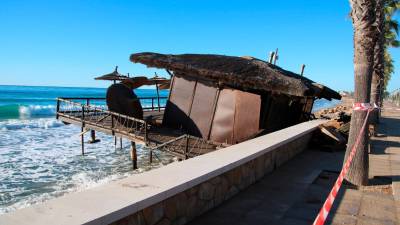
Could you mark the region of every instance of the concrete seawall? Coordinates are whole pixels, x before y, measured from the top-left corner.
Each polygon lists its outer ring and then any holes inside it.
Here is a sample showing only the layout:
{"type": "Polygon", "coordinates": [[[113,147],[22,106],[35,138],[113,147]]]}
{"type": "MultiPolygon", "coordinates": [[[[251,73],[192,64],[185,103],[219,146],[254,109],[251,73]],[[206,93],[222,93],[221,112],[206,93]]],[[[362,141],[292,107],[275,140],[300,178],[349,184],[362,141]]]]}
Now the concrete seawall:
{"type": "Polygon", "coordinates": [[[315,120],[300,124],[211,153],[181,162],[174,163],[145,173],[136,175],[82,192],[70,194],[47,202],[0,216],[0,224],[118,224],[143,224],[147,225],[164,224],[183,224],[211,209],[222,203],[275,169],[302,151],[306,148],[314,130],[325,121],[315,120]]]}

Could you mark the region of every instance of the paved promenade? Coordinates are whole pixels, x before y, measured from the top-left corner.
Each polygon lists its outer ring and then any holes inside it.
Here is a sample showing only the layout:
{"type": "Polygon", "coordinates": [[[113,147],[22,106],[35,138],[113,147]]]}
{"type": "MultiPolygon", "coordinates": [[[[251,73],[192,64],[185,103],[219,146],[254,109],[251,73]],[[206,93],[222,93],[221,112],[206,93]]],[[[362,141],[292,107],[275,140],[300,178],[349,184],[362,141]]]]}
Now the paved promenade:
{"type": "MultiPolygon", "coordinates": [[[[328,152],[313,150],[307,150],[243,192],[220,206],[191,222],[190,225],[210,224],[228,225],[235,224],[294,224],[299,225],[312,223],[336,179],[341,168],[344,152],[328,152]]],[[[329,216],[327,224],[399,224],[400,212],[400,109],[388,105],[383,111],[381,122],[378,132],[378,136],[372,139],[370,157],[370,185],[359,189],[347,185],[343,185],[336,200],[329,216]]]]}

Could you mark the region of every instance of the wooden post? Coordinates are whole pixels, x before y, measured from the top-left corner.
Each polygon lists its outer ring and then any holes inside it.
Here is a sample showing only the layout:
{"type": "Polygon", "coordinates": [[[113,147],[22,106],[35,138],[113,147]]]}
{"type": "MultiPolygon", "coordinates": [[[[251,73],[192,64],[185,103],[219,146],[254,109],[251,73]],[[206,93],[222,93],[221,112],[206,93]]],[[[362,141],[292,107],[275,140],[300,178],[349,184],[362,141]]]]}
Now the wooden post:
{"type": "Polygon", "coordinates": [[[302,77],[304,74],[305,64],[302,64],[301,67],[301,73],[300,73],[302,77]]]}
{"type": "Polygon", "coordinates": [[[135,142],[131,142],[131,149],[130,154],[133,165],[133,168],[134,170],[137,169],[137,155],[136,146],[135,142]]]}
{"type": "Polygon", "coordinates": [[[83,157],[84,153],[84,132],[83,134],[84,130],[85,122],[84,123],[85,115],[84,111],[85,109],[83,105],[82,108],[82,120],[81,133],[82,131],[81,140],[81,153],[83,157]]]}
{"type": "Polygon", "coordinates": [[[148,126],[146,120],[144,123],[144,141],[147,146],[148,143],[148,126]]]}
{"type": "Polygon", "coordinates": [[[112,135],[115,135],[114,126],[114,116],[115,115],[111,114],[111,125],[112,135]]]}
{"type": "MultiPolygon", "coordinates": [[[[81,138],[81,151],[82,157],[85,153],[84,152],[84,134],[82,133],[81,138]]],[[[84,132],[84,126],[81,127],[81,132],[83,132],[84,132]]]]}
{"type": "Polygon", "coordinates": [[[270,62],[272,64],[275,53],[276,52],[270,52],[269,64],[270,62]]]}
{"type": "Polygon", "coordinates": [[[91,143],[95,143],[96,142],[95,131],[96,130],[91,130],[91,143]]]}
{"type": "MultiPolygon", "coordinates": [[[[95,132],[95,130],[90,130],[91,136],[91,138],[88,142],[88,143],[93,144],[101,141],[99,140],[101,139],[96,139],[95,132]]],[[[80,134],[82,135],[86,132],[82,133],[80,134]]]]}
{"type": "Polygon", "coordinates": [[[117,146],[116,148],[117,145],[117,138],[118,137],[114,136],[114,146],[116,150],[117,146]]]}
{"type": "Polygon", "coordinates": [[[153,152],[150,148],[150,153],[149,158],[150,164],[151,164],[153,160],[152,161],[153,153],[153,152]]]}
{"type": "Polygon", "coordinates": [[[120,137],[120,149],[124,148],[122,146],[122,137],[120,137]]]}
{"type": "Polygon", "coordinates": [[[59,119],[59,115],[58,115],[60,108],[60,100],[61,99],[57,98],[57,102],[56,113],[56,119],[59,119]]]}
{"type": "Polygon", "coordinates": [[[276,65],[276,61],[277,61],[279,56],[278,55],[278,48],[277,48],[274,55],[274,60],[273,64],[276,65]]]}
{"type": "Polygon", "coordinates": [[[185,154],[185,159],[188,159],[188,155],[189,145],[189,135],[186,135],[186,139],[185,154]]]}

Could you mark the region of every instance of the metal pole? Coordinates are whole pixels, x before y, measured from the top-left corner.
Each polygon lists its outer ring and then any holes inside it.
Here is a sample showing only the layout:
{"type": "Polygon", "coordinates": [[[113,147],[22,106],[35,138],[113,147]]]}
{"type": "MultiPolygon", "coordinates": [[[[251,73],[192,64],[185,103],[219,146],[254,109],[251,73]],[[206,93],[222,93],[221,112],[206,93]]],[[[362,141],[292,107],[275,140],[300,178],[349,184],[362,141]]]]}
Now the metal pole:
{"type": "Polygon", "coordinates": [[[158,111],[160,112],[161,111],[160,107],[160,103],[159,90],[158,84],[156,83],[157,96],[158,106],[158,111]]]}
{"type": "Polygon", "coordinates": [[[133,166],[134,171],[136,168],[137,170],[137,155],[135,142],[131,142],[131,150],[130,154],[133,166]]]}
{"type": "Polygon", "coordinates": [[[301,74],[300,72],[301,76],[303,76],[305,67],[305,64],[302,64],[301,67],[301,74]]]}
{"type": "Polygon", "coordinates": [[[274,60],[273,64],[276,65],[276,61],[277,61],[279,56],[278,55],[278,48],[277,48],[274,55],[274,60]]]}

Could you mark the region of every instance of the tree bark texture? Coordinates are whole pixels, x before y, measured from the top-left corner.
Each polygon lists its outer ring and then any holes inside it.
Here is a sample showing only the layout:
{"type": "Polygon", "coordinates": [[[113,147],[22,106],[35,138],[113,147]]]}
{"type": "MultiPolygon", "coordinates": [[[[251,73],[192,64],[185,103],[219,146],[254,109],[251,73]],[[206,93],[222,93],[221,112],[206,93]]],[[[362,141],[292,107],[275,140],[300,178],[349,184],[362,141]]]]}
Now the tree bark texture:
{"type": "MultiPolygon", "coordinates": [[[[376,11],[375,9],[376,16],[376,22],[377,38],[374,50],[374,62],[372,79],[371,84],[371,97],[370,102],[379,106],[381,106],[381,99],[383,83],[384,73],[384,53],[385,49],[384,44],[385,39],[384,38],[384,0],[376,0],[376,11]]],[[[379,110],[374,110],[371,114],[371,123],[379,123],[379,110]]]]}
{"type": "MultiPolygon", "coordinates": [[[[376,39],[375,12],[375,0],[350,0],[351,8],[352,8],[351,13],[354,31],[354,68],[355,84],[354,97],[356,103],[370,103],[370,94],[371,80],[374,62],[374,50],[376,39]]],[[[360,136],[361,140],[356,149],[357,150],[346,176],[347,181],[355,185],[364,185],[368,184],[368,146],[367,125],[362,132],[362,129],[363,122],[368,112],[359,110],[352,113],[351,124],[348,143],[344,162],[346,162],[348,156],[360,132],[364,134],[360,136]]]]}

